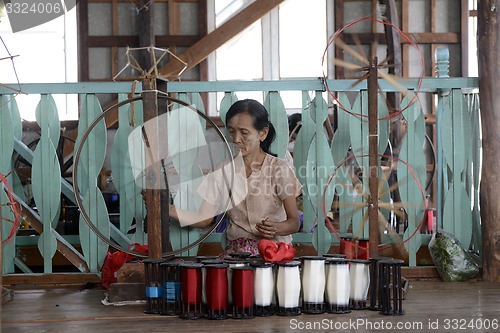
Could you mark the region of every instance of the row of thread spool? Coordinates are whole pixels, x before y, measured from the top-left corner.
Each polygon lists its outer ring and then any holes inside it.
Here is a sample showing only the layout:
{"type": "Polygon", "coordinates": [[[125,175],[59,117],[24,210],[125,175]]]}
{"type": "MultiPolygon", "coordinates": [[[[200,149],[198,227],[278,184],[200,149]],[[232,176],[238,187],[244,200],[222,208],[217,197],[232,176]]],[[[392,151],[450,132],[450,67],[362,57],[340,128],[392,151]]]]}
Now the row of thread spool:
{"type": "Polygon", "coordinates": [[[185,319],[225,319],[229,317],[237,319],[248,319],[257,316],[269,316],[273,315],[294,316],[304,313],[318,314],[326,312],[338,314],[348,313],[352,310],[374,310],[386,315],[403,315],[402,303],[403,297],[401,270],[403,261],[386,257],[371,258],[367,260],[347,260],[341,255],[304,256],[292,261],[274,263],[266,262],[258,257],[251,257],[245,253],[238,253],[222,261],[214,257],[198,257],[193,261],[154,259],[144,259],[146,282],[146,314],[178,315],[185,319]]]}

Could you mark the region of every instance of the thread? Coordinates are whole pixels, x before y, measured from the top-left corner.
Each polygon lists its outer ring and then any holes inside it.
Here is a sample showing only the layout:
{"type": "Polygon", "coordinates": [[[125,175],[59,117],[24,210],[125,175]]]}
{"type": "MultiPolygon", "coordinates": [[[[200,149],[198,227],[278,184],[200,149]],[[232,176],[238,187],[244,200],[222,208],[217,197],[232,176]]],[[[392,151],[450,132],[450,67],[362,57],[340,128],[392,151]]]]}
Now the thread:
{"type": "Polygon", "coordinates": [[[326,293],[326,303],[327,311],[331,313],[346,313],[350,312],[349,308],[350,290],[350,278],[348,261],[341,258],[333,258],[326,261],[327,272],[326,293]]]}
{"type": "Polygon", "coordinates": [[[163,303],[161,311],[161,314],[166,315],[178,315],[181,311],[181,288],[180,263],[179,261],[171,261],[160,264],[160,271],[162,279],[163,293],[163,303]]]}
{"type": "MultiPolygon", "coordinates": [[[[323,256],[326,259],[325,264],[327,264],[329,260],[334,259],[345,259],[347,255],[339,253],[337,254],[325,253],[327,254],[323,254],[323,256]]],[[[326,284],[328,280],[329,268],[327,265],[325,268],[325,290],[326,288],[326,284]]],[[[325,298],[326,296],[328,294],[325,294],[325,298]]]]}
{"type": "Polygon", "coordinates": [[[182,293],[181,291],[182,309],[181,318],[186,319],[195,319],[199,318],[203,315],[202,308],[202,274],[201,269],[204,264],[192,262],[185,262],[180,265],[181,269],[181,285],[182,293]]]}
{"type": "Polygon", "coordinates": [[[160,299],[160,296],[163,296],[160,273],[160,265],[165,259],[146,259],[142,261],[144,262],[146,289],[145,288],[146,300],[146,308],[144,312],[148,314],[160,314],[163,302],[163,298],[160,299]]]}
{"type": "Polygon", "coordinates": [[[298,315],[302,312],[299,303],[301,289],[300,272],[299,268],[300,262],[295,260],[288,262],[277,262],[278,269],[276,285],[277,295],[277,315],[290,316],[298,315]]]}
{"type": "Polygon", "coordinates": [[[204,312],[206,312],[207,301],[206,290],[206,266],[211,265],[216,265],[223,264],[224,260],[216,259],[218,257],[212,256],[198,256],[194,258],[199,261],[203,264],[202,271],[202,307],[204,312]]]}
{"type": "Polygon", "coordinates": [[[254,268],[249,266],[243,266],[232,268],[232,284],[233,314],[233,318],[240,319],[254,318],[253,306],[254,308],[254,268]]]}
{"type": "Polygon", "coordinates": [[[275,281],[273,267],[274,269],[274,264],[269,262],[256,262],[256,261],[249,264],[255,268],[254,281],[254,290],[255,312],[255,316],[269,316],[274,314],[273,300],[275,289],[275,281]]]}
{"type": "Polygon", "coordinates": [[[306,313],[320,313],[324,312],[325,277],[325,258],[321,256],[305,256],[301,258],[302,264],[302,290],[303,296],[302,311],[306,313]]]}
{"type": "Polygon", "coordinates": [[[370,281],[369,268],[369,261],[365,260],[352,260],[350,263],[349,273],[350,279],[350,307],[357,310],[366,309],[366,302],[369,286],[370,281]]]}
{"type": "Polygon", "coordinates": [[[238,267],[242,267],[246,265],[248,265],[248,261],[244,259],[237,258],[233,258],[229,257],[224,259],[224,262],[228,264],[229,265],[229,269],[227,270],[228,290],[228,305],[232,307],[232,268],[238,267]]]}
{"type": "Polygon", "coordinates": [[[205,266],[206,274],[206,297],[207,301],[206,308],[207,318],[212,319],[227,319],[227,296],[228,290],[227,271],[228,265],[223,263],[224,264],[214,264],[205,266]]]}

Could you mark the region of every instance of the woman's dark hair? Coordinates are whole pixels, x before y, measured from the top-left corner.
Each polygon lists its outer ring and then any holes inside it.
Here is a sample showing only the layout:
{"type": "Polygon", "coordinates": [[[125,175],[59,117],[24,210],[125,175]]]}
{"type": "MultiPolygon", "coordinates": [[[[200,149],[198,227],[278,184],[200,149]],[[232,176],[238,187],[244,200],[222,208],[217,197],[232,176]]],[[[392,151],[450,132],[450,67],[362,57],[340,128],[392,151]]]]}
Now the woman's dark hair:
{"type": "Polygon", "coordinates": [[[226,115],[226,119],[225,123],[227,124],[231,118],[238,114],[245,113],[249,114],[253,120],[253,124],[254,128],[258,131],[268,128],[268,133],[266,139],[261,142],[260,146],[263,151],[271,155],[278,156],[270,151],[270,147],[271,143],[275,140],[276,136],[276,132],[273,124],[269,121],[269,117],[268,113],[266,109],[262,104],[255,100],[251,99],[244,99],[236,102],[230,107],[226,115]]]}
{"type": "Polygon", "coordinates": [[[302,115],[299,113],[295,113],[288,116],[289,134],[290,135],[293,133],[297,134],[299,130],[300,130],[302,125],[301,121],[302,115]]]}

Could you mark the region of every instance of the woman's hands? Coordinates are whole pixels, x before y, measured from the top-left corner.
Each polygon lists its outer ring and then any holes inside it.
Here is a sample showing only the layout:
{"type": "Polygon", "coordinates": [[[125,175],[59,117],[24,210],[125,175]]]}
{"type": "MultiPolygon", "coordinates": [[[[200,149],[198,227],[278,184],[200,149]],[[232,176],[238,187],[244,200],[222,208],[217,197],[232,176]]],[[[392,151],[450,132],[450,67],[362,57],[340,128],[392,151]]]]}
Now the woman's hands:
{"type": "Polygon", "coordinates": [[[256,223],[256,228],[261,234],[263,239],[273,239],[277,233],[277,229],[276,224],[270,221],[268,217],[264,218],[261,223],[257,224],[256,223]]]}

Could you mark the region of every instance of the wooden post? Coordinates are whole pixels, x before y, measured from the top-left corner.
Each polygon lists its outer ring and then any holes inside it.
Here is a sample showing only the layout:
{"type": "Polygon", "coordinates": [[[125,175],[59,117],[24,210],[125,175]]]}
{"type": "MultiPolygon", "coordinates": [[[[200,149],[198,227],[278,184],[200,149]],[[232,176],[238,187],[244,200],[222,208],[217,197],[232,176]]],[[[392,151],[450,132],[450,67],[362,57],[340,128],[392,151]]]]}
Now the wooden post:
{"type": "Polygon", "coordinates": [[[480,190],[482,238],[483,246],[483,279],[492,282],[500,282],[500,207],[498,200],[500,193],[500,178],[498,174],[498,167],[500,163],[500,112],[499,108],[500,102],[500,83],[499,79],[500,73],[500,39],[499,28],[500,0],[483,0],[478,2],[478,41],[479,97],[481,105],[482,147],[483,151],[482,172],[480,190]]]}
{"type": "MultiPolygon", "coordinates": [[[[384,28],[387,45],[387,65],[393,65],[388,68],[388,73],[400,78],[402,75],[402,54],[400,33],[395,28],[390,25],[384,25],[384,28]]],[[[400,27],[396,3],[395,0],[379,0],[379,3],[385,5],[385,20],[396,27],[400,27]]],[[[393,146],[393,148],[399,155],[399,149],[401,146],[404,134],[401,120],[391,124],[390,133],[390,140],[393,146]]],[[[401,97],[401,92],[390,92],[386,93],[387,103],[389,104],[390,108],[389,112],[395,112],[400,109],[401,97]]]]}
{"type": "MultiPolygon", "coordinates": [[[[161,233],[162,247],[162,252],[164,253],[172,251],[170,239],[170,221],[169,206],[170,198],[168,181],[167,176],[167,167],[163,161],[160,166],[161,176],[160,184],[164,184],[160,189],[160,201],[162,204],[160,208],[161,233]]],[[[166,98],[160,98],[158,101],[158,115],[166,117],[168,112],[169,102],[166,98]]],[[[157,90],[167,93],[167,82],[162,80],[157,80],[157,90]]],[[[163,135],[162,138],[167,141],[161,143],[168,146],[168,135],[163,135]]]]}
{"type": "Polygon", "coordinates": [[[370,198],[368,211],[369,221],[369,256],[373,257],[378,256],[378,246],[380,243],[380,239],[378,223],[378,216],[379,212],[378,203],[378,122],[378,82],[377,57],[374,57],[369,70],[368,81],[368,114],[369,136],[369,182],[370,198]]]}
{"type": "MultiPolygon", "coordinates": [[[[139,12],[139,47],[154,47],[155,45],[154,15],[155,0],[139,0],[137,4],[139,12]]],[[[153,65],[153,59],[149,52],[143,51],[140,56],[139,62],[140,62],[142,68],[147,72],[153,65]]],[[[154,52],[154,48],[149,51],[154,52]]]]}
{"type": "MultiPolygon", "coordinates": [[[[162,257],[161,225],[160,192],[160,186],[162,174],[160,169],[158,145],[159,135],[158,125],[148,125],[148,132],[143,131],[143,140],[145,141],[146,149],[145,155],[146,161],[146,172],[145,176],[146,192],[147,223],[148,243],[148,255],[150,259],[158,259],[162,257]]],[[[143,93],[144,122],[157,122],[158,118],[158,101],[156,87],[156,77],[147,77],[143,79],[143,85],[142,89],[143,93]]]]}
{"type": "MultiPolygon", "coordinates": [[[[161,197],[161,180],[162,176],[158,149],[159,131],[158,126],[147,126],[156,130],[146,133],[148,137],[144,138],[147,148],[150,143],[153,148],[146,151],[146,195],[148,246],[148,255],[150,259],[158,259],[162,257],[161,197]],[[148,159],[151,159],[151,163],[148,163],[148,159]]],[[[139,46],[145,48],[149,48],[148,51],[144,50],[141,54],[139,60],[141,66],[144,74],[154,66],[152,54],[155,43],[154,16],[155,0],[141,0],[136,2],[139,12],[139,46]]],[[[143,78],[143,96],[144,122],[157,122],[157,118],[159,114],[158,109],[157,78],[147,76],[143,78]]]]}

